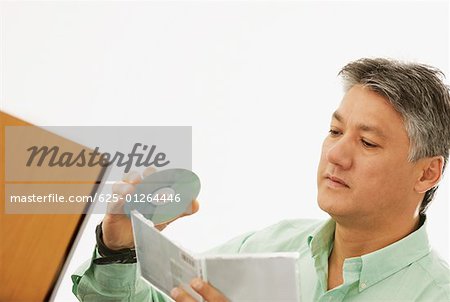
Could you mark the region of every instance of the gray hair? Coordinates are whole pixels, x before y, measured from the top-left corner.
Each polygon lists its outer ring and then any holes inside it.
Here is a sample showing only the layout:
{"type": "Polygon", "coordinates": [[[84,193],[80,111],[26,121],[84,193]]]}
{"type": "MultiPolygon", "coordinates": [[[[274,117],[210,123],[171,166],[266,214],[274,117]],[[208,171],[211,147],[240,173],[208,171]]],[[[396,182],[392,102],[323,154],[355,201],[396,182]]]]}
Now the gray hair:
{"type": "MultiPolygon", "coordinates": [[[[343,67],[339,73],[344,83],[344,90],[348,91],[353,85],[360,84],[386,98],[394,108],[401,114],[410,142],[410,147],[408,161],[413,162],[422,158],[440,155],[444,157],[444,170],[448,162],[450,146],[450,100],[449,87],[444,84],[444,74],[437,68],[423,64],[408,63],[382,58],[363,58],[350,63],[343,67]]],[[[420,207],[420,212],[424,215],[434,195],[438,185],[426,191],[420,207]]]]}

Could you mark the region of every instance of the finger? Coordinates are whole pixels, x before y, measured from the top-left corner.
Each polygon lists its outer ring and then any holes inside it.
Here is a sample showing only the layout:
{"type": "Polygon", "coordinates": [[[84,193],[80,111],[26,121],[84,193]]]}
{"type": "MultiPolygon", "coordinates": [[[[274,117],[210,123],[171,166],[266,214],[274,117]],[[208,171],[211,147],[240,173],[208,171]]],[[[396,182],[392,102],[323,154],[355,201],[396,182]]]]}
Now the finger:
{"type": "Polygon", "coordinates": [[[136,171],[131,171],[131,172],[124,174],[123,178],[121,179],[125,182],[132,184],[136,184],[141,182],[142,180],[141,174],[136,171]]]}
{"type": "Polygon", "coordinates": [[[124,196],[128,194],[132,194],[134,192],[135,188],[135,186],[129,183],[122,181],[118,181],[120,182],[115,182],[112,187],[112,191],[114,194],[118,194],[122,196],[124,196]]]}
{"type": "Polygon", "coordinates": [[[199,204],[197,200],[194,200],[191,205],[191,209],[189,210],[188,210],[179,216],[167,222],[161,224],[155,225],[155,229],[156,228],[160,231],[161,231],[166,228],[169,224],[181,217],[183,217],[191,215],[195,213],[199,210],[199,204]]]}
{"type": "Polygon", "coordinates": [[[227,300],[223,294],[207,282],[205,282],[199,278],[194,278],[191,282],[190,284],[193,289],[197,292],[205,299],[208,301],[215,302],[226,302],[227,300]]]}
{"type": "Polygon", "coordinates": [[[171,297],[177,302],[195,302],[197,301],[193,298],[187,293],[182,289],[180,287],[176,287],[171,290],[171,297]]]}
{"type": "Polygon", "coordinates": [[[168,224],[169,223],[165,223],[161,224],[155,225],[155,228],[159,230],[160,231],[164,230],[167,226],[168,224]]]}
{"type": "Polygon", "coordinates": [[[198,211],[200,206],[198,201],[196,200],[194,200],[191,204],[190,208],[183,213],[181,217],[191,215],[197,212],[198,211]]]}
{"type": "Polygon", "coordinates": [[[126,195],[131,194],[133,193],[135,189],[135,185],[134,185],[121,181],[117,182],[115,182],[112,187],[112,191],[114,198],[115,202],[111,202],[107,204],[107,213],[110,214],[124,214],[123,207],[126,199],[126,195]]]}
{"type": "Polygon", "coordinates": [[[151,166],[147,168],[142,172],[144,173],[142,173],[144,177],[148,176],[149,175],[156,172],[156,169],[153,167],[151,166]]]}

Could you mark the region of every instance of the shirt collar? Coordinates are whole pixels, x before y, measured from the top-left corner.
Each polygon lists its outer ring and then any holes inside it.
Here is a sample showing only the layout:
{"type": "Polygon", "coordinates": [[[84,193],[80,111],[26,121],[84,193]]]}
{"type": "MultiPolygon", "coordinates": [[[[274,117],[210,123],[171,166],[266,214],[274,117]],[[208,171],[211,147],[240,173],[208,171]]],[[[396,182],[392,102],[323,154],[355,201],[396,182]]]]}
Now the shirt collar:
{"type": "Polygon", "coordinates": [[[323,252],[328,249],[330,250],[334,239],[334,233],[336,224],[334,220],[330,218],[313,231],[311,235],[307,239],[308,245],[311,251],[313,257],[315,257],[323,252]]]}
{"type": "MultiPolygon", "coordinates": [[[[418,229],[402,239],[374,252],[357,257],[346,259],[346,262],[362,262],[359,285],[364,284],[364,286],[359,286],[360,292],[368,288],[372,285],[384,279],[428,254],[431,251],[426,230],[426,215],[422,219],[422,225],[418,229]]],[[[313,259],[325,253],[328,256],[333,244],[335,227],[336,225],[334,219],[328,219],[308,236],[307,240],[313,259]]],[[[344,263],[344,274],[347,266],[344,263]]]]}
{"type": "Polygon", "coordinates": [[[418,229],[402,239],[374,252],[361,256],[362,260],[362,267],[360,280],[366,284],[366,288],[384,279],[426,255],[431,251],[426,230],[426,217],[423,215],[423,223],[418,229]]]}

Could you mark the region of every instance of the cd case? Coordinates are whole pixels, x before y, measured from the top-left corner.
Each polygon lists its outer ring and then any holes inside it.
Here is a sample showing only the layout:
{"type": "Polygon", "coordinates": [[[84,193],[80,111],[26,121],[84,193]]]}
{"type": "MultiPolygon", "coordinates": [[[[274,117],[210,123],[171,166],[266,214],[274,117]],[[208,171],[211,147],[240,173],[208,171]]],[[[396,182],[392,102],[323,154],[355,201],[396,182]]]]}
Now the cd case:
{"type": "Polygon", "coordinates": [[[188,285],[194,277],[199,277],[211,284],[223,293],[230,302],[255,301],[273,301],[298,302],[300,299],[297,267],[298,253],[268,253],[248,254],[198,255],[188,251],[165,236],[154,227],[152,222],[134,209],[131,215],[139,269],[142,278],[157,290],[171,300],[170,292],[173,287],[180,286],[199,302],[205,301],[188,285]]]}

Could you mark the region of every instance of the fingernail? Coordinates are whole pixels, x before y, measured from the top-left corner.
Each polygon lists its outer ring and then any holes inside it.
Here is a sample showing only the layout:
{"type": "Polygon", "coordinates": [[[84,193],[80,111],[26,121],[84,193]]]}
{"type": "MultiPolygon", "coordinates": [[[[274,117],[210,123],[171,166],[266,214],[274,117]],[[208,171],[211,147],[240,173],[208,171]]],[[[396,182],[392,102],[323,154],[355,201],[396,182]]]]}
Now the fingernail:
{"type": "Polygon", "coordinates": [[[191,285],[196,291],[201,290],[202,286],[203,288],[203,284],[202,280],[197,278],[198,279],[194,279],[191,283],[191,285]]]}
{"type": "Polygon", "coordinates": [[[172,297],[173,299],[174,297],[174,299],[178,297],[180,293],[180,290],[177,288],[173,288],[170,293],[172,297]]]}

